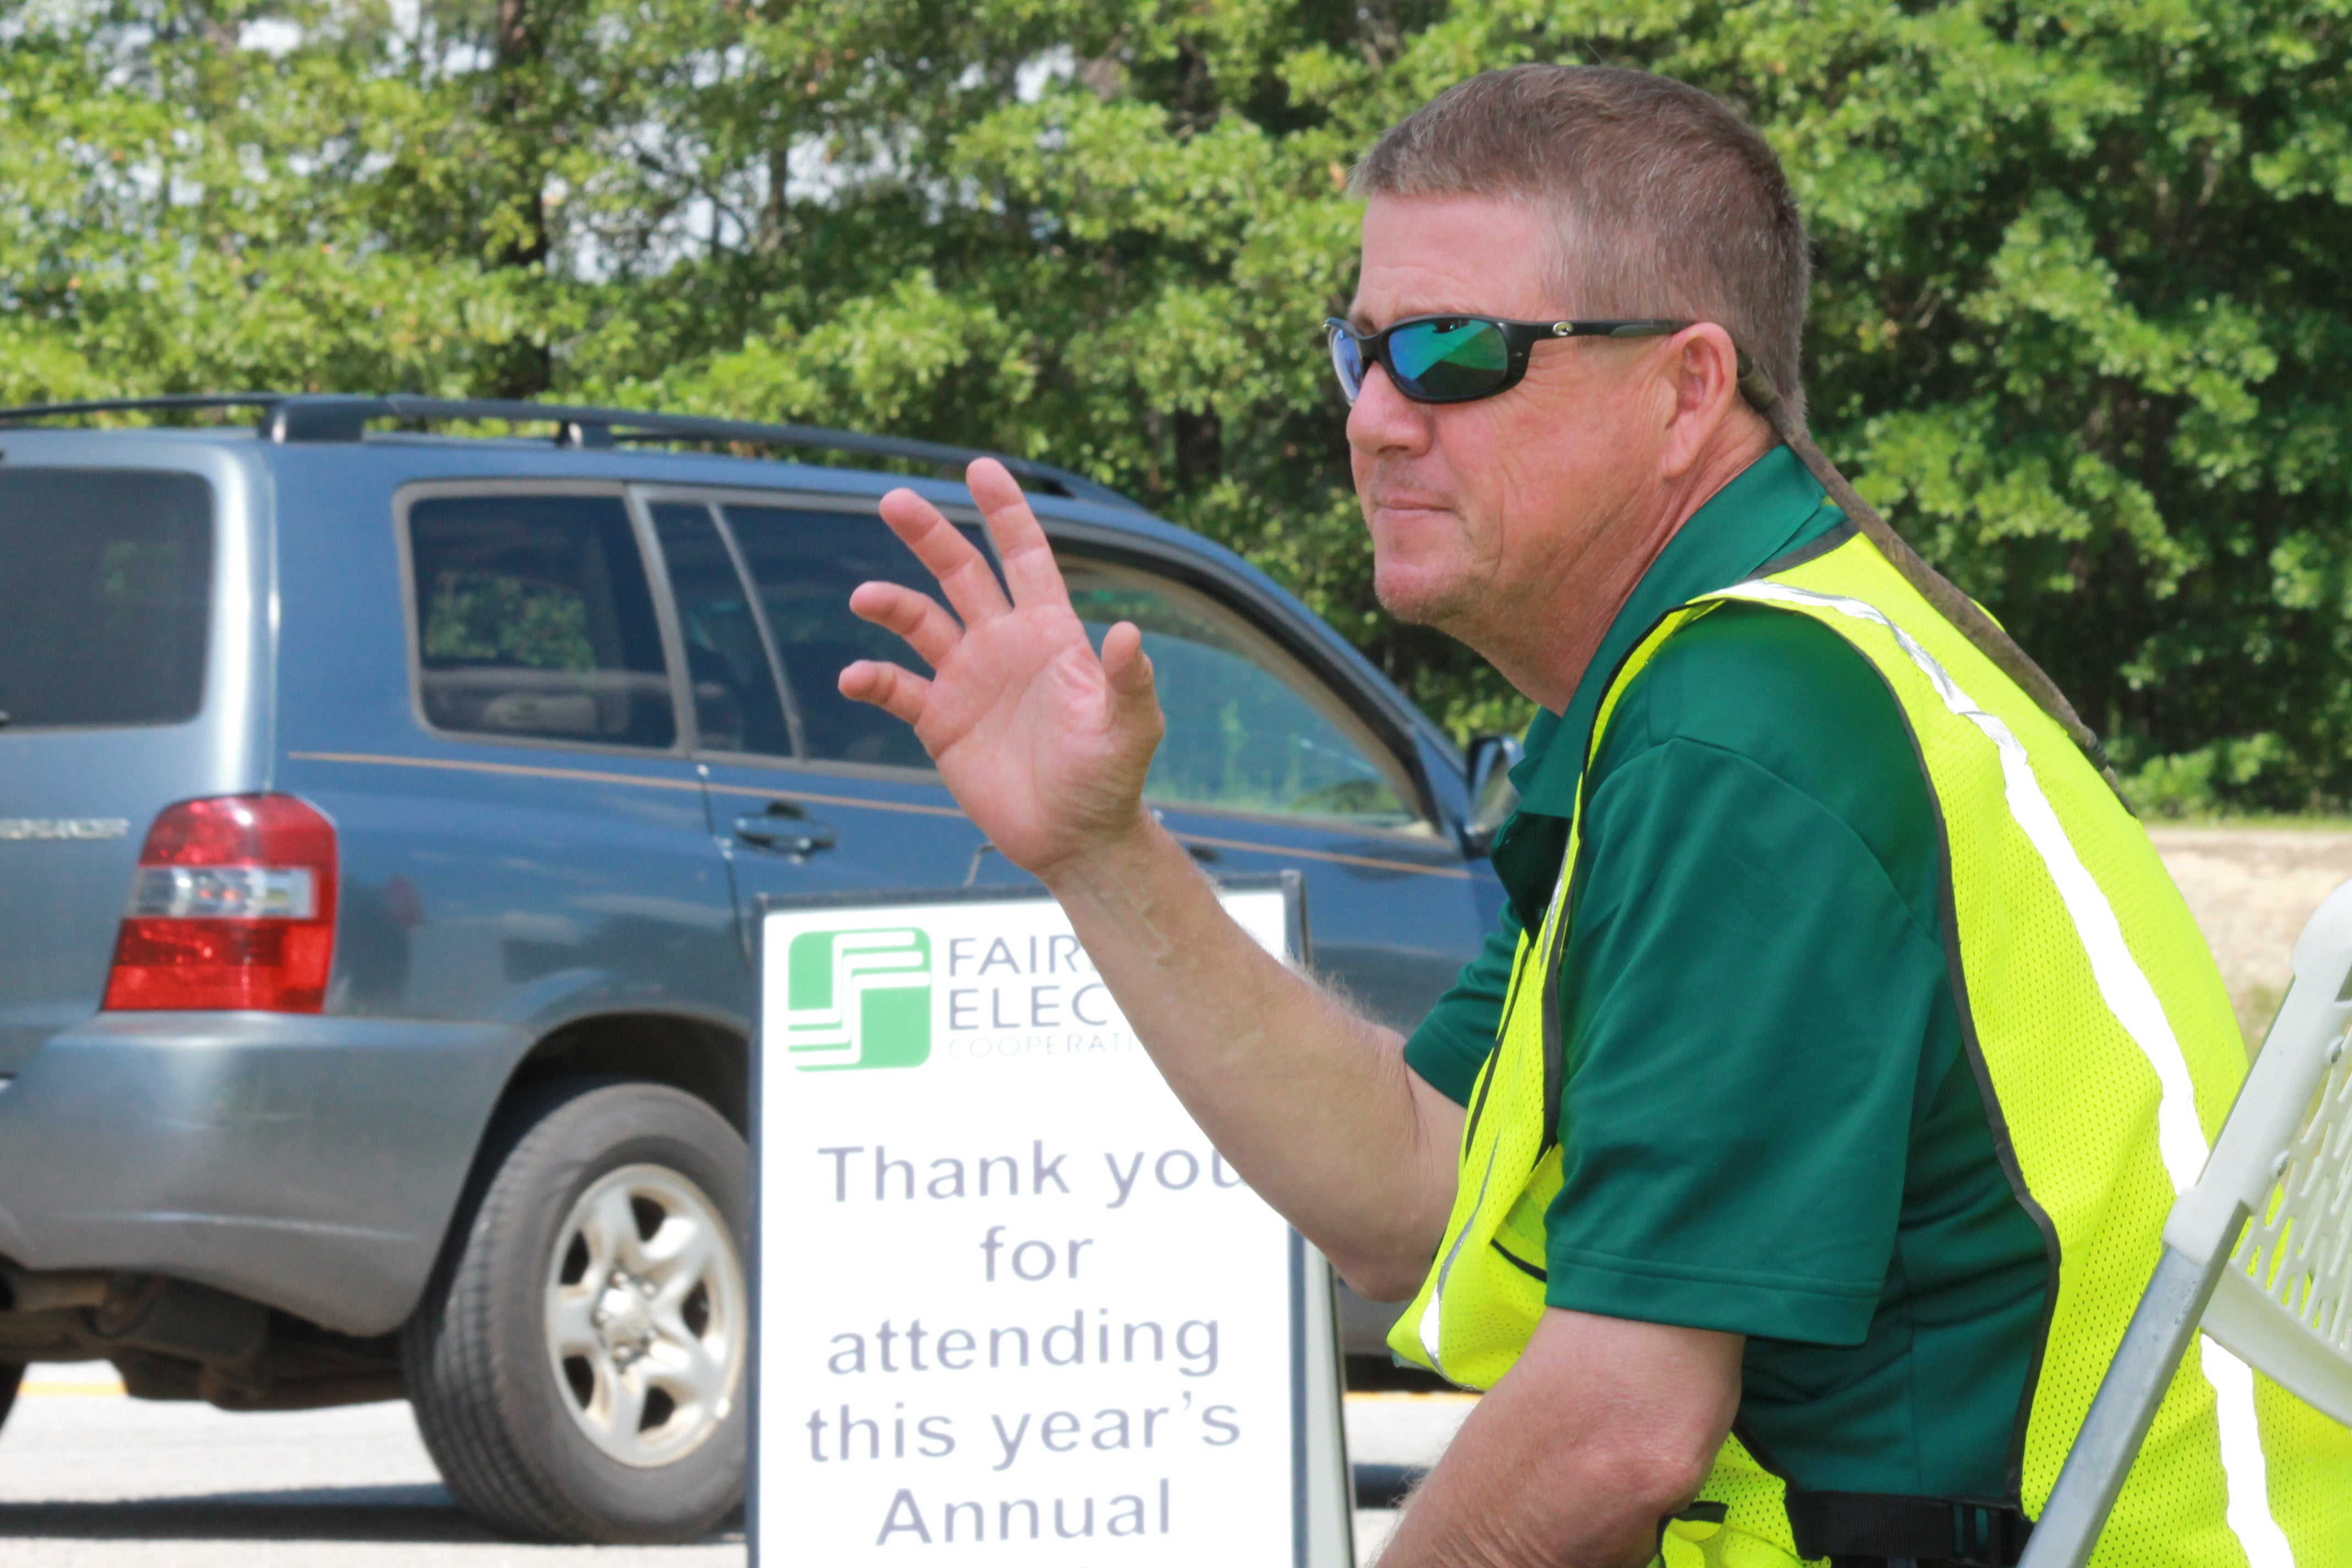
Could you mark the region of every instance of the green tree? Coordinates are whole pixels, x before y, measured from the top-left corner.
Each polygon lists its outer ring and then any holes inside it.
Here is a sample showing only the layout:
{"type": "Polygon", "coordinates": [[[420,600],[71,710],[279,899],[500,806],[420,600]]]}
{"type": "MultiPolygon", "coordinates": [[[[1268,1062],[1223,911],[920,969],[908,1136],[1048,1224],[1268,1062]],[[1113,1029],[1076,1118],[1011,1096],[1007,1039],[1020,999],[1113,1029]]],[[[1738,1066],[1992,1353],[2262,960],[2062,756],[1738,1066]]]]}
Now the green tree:
{"type": "Polygon", "coordinates": [[[2297,808],[2352,797],[2352,531],[2347,531],[2348,397],[2329,372],[2352,348],[2352,142],[2342,0],[2170,0],[2165,5],[1516,0],[1338,5],[1328,0],[503,0],[38,7],[0,3],[1,392],[18,396],[233,384],[534,392],[878,428],[1003,447],[1085,469],[1251,556],[1307,597],[1458,731],[1514,722],[1525,709],[1466,651],[1377,611],[1317,325],[1349,291],[1356,213],[1341,190],[1349,164],[1387,124],[1465,73],[1530,58],[1639,64],[1707,87],[1758,121],[1781,152],[1814,227],[1819,264],[1808,381],[1822,440],[1893,520],[2015,629],[2103,729],[2155,806],[2297,808]]]}

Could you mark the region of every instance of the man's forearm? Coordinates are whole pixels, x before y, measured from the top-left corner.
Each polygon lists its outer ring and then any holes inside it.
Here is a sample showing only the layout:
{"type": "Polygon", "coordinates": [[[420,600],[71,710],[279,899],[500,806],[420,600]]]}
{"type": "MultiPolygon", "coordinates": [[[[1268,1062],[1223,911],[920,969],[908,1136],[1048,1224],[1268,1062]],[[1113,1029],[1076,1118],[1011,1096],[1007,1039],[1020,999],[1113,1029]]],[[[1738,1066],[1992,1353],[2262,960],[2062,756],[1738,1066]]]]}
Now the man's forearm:
{"type": "Polygon", "coordinates": [[[1451,1199],[1461,1113],[1405,1067],[1398,1035],[1360,1016],[1265,952],[1229,917],[1183,847],[1148,817],[1134,832],[1047,877],[1091,958],[1166,1079],[1213,1142],[1255,1189],[1326,1252],[1358,1289],[1386,1297],[1407,1293],[1416,1285],[1441,1233],[1451,1199]]]}
{"type": "Polygon", "coordinates": [[[1738,1409],[1744,1340],[1738,1335],[1547,1309],[1519,1361],[1481,1402],[1408,1508],[1379,1563],[1381,1568],[1640,1568],[1654,1560],[1660,1521],[1689,1500],[1704,1482],[1738,1409]]]}

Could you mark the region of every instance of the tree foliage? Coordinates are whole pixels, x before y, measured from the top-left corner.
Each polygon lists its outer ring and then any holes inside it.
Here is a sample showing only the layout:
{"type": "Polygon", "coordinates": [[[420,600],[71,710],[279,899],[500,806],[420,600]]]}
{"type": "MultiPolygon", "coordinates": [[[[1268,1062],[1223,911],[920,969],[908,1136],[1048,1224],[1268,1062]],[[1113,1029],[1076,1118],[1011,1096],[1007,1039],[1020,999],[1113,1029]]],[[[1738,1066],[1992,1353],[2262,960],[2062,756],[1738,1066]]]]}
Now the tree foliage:
{"type": "Polygon", "coordinates": [[[1001,447],[1084,469],[1253,557],[1309,600],[1460,731],[1513,722],[1524,710],[1466,651],[1378,613],[1317,325],[1350,289],[1356,212],[1341,189],[1349,164],[1386,125],[1465,73],[1526,59],[1600,60],[1656,68],[1712,89],[1766,129],[1800,189],[1820,262],[1807,369],[1816,428],[1861,488],[2049,665],[2158,806],[2300,808],[2352,795],[2352,531],[2347,529],[2352,330],[2352,97],[2347,0],[4,0],[0,37],[0,395],[13,400],[247,385],[568,396],[875,428],[1001,447]]]}

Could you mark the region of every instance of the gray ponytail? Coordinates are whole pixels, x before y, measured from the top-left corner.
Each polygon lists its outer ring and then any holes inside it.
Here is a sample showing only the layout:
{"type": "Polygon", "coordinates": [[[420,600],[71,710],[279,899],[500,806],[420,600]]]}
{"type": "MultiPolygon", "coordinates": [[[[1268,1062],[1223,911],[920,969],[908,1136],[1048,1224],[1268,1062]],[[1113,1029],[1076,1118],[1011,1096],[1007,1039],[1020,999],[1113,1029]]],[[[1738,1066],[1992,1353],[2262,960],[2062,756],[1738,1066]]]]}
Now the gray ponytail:
{"type": "Polygon", "coordinates": [[[1928,564],[1864,501],[1811,439],[1799,415],[1779,395],[1769,379],[1742,358],[1739,390],[1826,490],[1854,527],[1875,546],[1908,584],[2045,711],[2084,752],[2121,799],[2123,788],[2098,740],[2045,671],[1969,596],[1928,564]]]}

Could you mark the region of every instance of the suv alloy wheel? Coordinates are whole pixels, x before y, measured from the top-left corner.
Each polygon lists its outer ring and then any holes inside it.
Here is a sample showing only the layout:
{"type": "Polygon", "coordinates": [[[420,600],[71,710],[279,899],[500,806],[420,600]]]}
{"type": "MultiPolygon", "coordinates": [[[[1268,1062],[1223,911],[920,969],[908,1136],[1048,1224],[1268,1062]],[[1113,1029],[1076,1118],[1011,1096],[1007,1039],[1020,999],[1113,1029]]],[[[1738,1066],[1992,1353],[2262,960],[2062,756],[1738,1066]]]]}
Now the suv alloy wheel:
{"type": "Polygon", "coordinates": [[[501,1532],[521,1539],[578,1542],[687,1541],[708,1532],[741,1501],[746,1446],[745,1369],[751,1311],[743,1258],[749,1161],[742,1137],[705,1102],[665,1085],[604,1079],[551,1084],[514,1106],[491,1141],[475,1203],[464,1213],[425,1303],[403,1334],[404,1367],[421,1432],[448,1487],[464,1506],[501,1532]]]}
{"type": "Polygon", "coordinates": [[[576,1423],[598,1448],[621,1463],[642,1468],[664,1466],[689,1454],[720,1426],[741,1376],[749,1303],[747,1285],[723,1218],[710,1198],[690,1180],[659,1164],[634,1164],[608,1173],[582,1194],[558,1232],[545,1292],[547,1345],[576,1423]]]}

